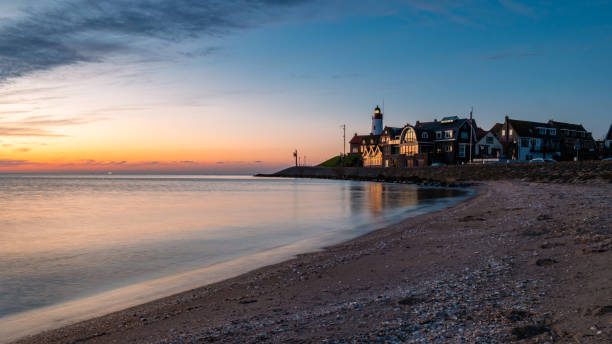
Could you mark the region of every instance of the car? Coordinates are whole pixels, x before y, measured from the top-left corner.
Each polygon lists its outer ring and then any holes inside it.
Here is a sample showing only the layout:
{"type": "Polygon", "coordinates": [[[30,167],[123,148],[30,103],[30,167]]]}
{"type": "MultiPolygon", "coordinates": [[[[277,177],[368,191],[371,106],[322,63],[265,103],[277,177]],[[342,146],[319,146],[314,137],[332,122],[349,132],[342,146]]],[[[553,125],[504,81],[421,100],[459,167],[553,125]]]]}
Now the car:
{"type": "Polygon", "coordinates": [[[531,163],[537,163],[552,162],[556,162],[556,160],[549,158],[535,158],[528,161],[531,163]]]}
{"type": "Polygon", "coordinates": [[[602,159],[604,161],[612,161],[612,157],[610,157],[602,159]]]}
{"type": "Polygon", "coordinates": [[[430,165],[434,167],[441,166],[446,166],[446,164],[441,162],[435,162],[430,165]]]}

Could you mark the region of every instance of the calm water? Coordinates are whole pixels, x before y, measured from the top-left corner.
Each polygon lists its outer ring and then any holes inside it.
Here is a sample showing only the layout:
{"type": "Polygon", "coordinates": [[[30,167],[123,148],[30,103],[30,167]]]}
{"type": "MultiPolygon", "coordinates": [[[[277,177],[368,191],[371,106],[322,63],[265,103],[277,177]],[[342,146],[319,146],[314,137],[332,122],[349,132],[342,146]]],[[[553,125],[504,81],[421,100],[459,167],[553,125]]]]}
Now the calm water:
{"type": "Polygon", "coordinates": [[[344,181],[203,176],[0,176],[0,317],[91,296],[114,289],[252,255],[288,245],[298,253],[302,248],[298,243],[324,237],[319,246],[342,241],[399,220],[407,216],[447,206],[466,196],[465,192],[457,190],[425,189],[405,185],[344,181]]]}

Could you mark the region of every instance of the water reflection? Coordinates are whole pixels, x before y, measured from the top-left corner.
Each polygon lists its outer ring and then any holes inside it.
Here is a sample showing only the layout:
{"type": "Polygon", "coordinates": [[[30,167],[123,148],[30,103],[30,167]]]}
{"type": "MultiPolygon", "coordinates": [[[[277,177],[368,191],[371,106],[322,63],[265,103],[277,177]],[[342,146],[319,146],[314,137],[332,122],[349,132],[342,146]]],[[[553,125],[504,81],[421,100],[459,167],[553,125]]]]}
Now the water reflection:
{"type": "Polygon", "coordinates": [[[402,187],[397,184],[377,183],[363,183],[349,186],[350,202],[351,214],[360,214],[366,211],[376,218],[380,218],[385,210],[392,208],[410,208],[429,200],[458,197],[464,195],[465,191],[454,189],[430,188],[402,187]]]}

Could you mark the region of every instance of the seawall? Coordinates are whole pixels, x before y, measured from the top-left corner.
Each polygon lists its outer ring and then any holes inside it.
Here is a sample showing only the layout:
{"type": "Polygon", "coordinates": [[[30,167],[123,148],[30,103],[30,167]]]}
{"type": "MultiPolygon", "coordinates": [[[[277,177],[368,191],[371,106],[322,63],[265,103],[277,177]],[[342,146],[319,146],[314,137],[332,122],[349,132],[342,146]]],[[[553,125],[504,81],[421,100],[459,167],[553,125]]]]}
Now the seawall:
{"type": "Polygon", "coordinates": [[[519,179],[527,181],[570,182],[584,182],[595,179],[602,179],[612,183],[612,161],[580,161],[578,162],[537,163],[511,163],[459,165],[434,167],[404,168],[385,168],[301,166],[293,167],[271,174],[261,174],[257,176],[266,177],[322,178],[332,179],[345,179],[385,181],[444,184],[467,181],[475,181],[513,179],[519,179]]]}

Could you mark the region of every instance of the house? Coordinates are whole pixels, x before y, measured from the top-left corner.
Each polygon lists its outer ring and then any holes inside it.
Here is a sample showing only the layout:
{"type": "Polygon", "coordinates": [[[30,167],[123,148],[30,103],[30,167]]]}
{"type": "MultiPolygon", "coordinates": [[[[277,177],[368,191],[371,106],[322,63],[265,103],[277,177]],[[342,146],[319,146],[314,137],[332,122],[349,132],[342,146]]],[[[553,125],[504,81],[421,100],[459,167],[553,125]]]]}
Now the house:
{"type": "Polygon", "coordinates": [[[482,159],[493,159],[491,158],[499,159],[502,153],[503,146],[494,133],[500,129],[502,125],[501,123],[496,123],[489,131],[485,131],[479,128],[477,130],[477,141],[474,148],[474,154],[475,158],[482,159]]]}
{"type": "Polygon", "coordinates": [[[561,155],[561,139],[557,132],[557,128],[550,124],[537,122],[525,121],[511,119],[506,116],[505,121],[501,126],[494,127],[491,131],[495,134],[502,146],[506,157],[513,160],[526,161],[536,158],[551,158],[558,159],[561,155]]]}
{"type": "Polygon", "coordinates": [[[416,126],[406,125],[403,129],[401,135],[400,148],[400,152],[404,157],[405,167],[410,167],[427,166],[429,163],[429,156],[433,151],[434,143],[431,135],[426,131],[416,126]]]}
{"type": "Polygon", "coordinates": [[[383,156],[380,144],[381,135],[370,134],[362,137],[361,140],[361,146],[360,148],[364,167],[383,167],[383,156]]]}
{"type": "Polygon", "coordinates": [[[402,131],[402,128],[394,127],[388,127],[388,126],[383,129],[381,137],[381,148],[383,155],[383,167],[404,167],[404,156],[400,152],[400,135],[402,131]]]}
{"type": "Polygon", "coordinates": [[[362,139],[363,139],[367,136],[365,135],[358,135],[357,132],[349,142],[349,154],[361,154],[362,139]]]}
{"type": "Polygon", "coordinates": [[[427,153],[429,162],[439,162],[447,164],[453,164],[469,162],[471,156],[470,151],[476,141],[476,134],[475,130],[476,126],[475,121],[467,119],[461,119],[456,116],[444,117],[441,121],[434,120],[433,122],[417,122],[415,125],[415,132],[418,136],[419,148],[419,153],[427,153]]]}
{"type": "Polygon", "coordinates": [[[585,128],[580,124],[573,124],[554,121],[550,120],[548,124],[556,129],[556,133],[560,138],[560,154],[559,159],[564,160],[574,160],[575,158],[580,160],[589,159],[594,159],[597,154],[597,145],[590,132],[587,132],[585,128]]]}

